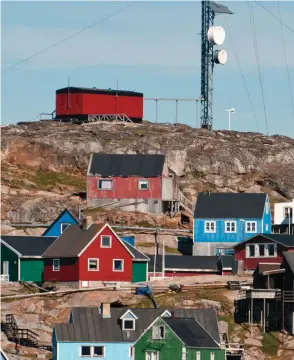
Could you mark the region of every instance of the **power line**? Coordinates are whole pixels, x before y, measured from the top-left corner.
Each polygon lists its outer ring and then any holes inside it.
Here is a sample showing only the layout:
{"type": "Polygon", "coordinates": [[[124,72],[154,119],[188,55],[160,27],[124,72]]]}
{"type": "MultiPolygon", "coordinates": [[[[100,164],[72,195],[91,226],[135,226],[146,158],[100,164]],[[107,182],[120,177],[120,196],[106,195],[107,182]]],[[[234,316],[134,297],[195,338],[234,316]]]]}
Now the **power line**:
{"type": "Polygon", "coordinates": [[[261,75],[260,64],[258,46],[256,33],[255,26],[254,14],[252,5],[250,1],[247,1],[248,8],[249,12],[249,16],[252,34],[255,53],[257,65],[259,81],[261,90],[263,105],[264,114],[266,126],[266,131],[267,135],[269,135],[268,126],[268,122],[266,109],[264,95],[262,79],[261,75]]]}
{"type": "Polygon", "coordinates": [[[16,67],[42,54],[60,44],[74,37],[91,28],[97,25],[102,23],[116,15],[133,6],[137,4],[139,2],[132,2],[132,3],[120,9],[93,23],[88,26],[83,28],[80,30],[76,32],[45,48],[20,61],[16,63],[13,65],[7,67],[2,70],[1,73],[3,73],[16,67]]]}
{"type": "Polygon", "coordinates": [[[270,11],[260,3],[257,1],[255,1],[258,5],[270,14],[271,16],[277,20],[284,26],[289,30],[294,33],[294,29],[290,28],[289,26],[276,16],[270,11]]]}
{"type": "Polygon", "coordinates": [[[282,38],[284,53],[286,67],[286,71],[288,83],[290,96],[291,105],[292,109],[293,118],[294,120],[294,108],[292,92],[291,85],[289,70],[288,62],[287,57],[286,47],[285,43],[284,34],[281,17],[281,13],[280,8],[279,1],[277,1],[279,16],[280,20],[281,20],[280,24],[281,28],[282,38]]]}
{"type": "Polygon", "coordinates": [[[238,54],[233,41],[228,23],[226,17],[225,20],[228,30],[229,37],[232,44],[234,54],[237,61],[238,66],[241,76],[243,80],[244,85],[246,92],[251,108],[257,126],[259,132],[260,130],[257,118],[255,112],[254,108],[250,95],[249,90],[247,86],[242,68],[240,63],[238,54]]]}

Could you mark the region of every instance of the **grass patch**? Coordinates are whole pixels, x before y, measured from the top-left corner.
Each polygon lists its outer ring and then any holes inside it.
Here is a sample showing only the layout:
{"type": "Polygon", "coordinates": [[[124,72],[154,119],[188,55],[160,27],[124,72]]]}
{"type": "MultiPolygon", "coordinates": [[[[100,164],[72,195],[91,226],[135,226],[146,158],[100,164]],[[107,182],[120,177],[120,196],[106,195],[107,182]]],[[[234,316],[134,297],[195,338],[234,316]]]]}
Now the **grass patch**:
{"type": "Polygon", "coordinates": [[[95,208],[90,208],[83,210],[83,214],[85,215],[98,213],[102,213],[106,212],[106,209],[103,207],[99,207],[95,208]]]}
{"type": "Polygon", "coordinates": [[[136,225],[140,227],[146,227],[151,228],[155,226],[151,224],[150,224],[146,221],[140,221],[136,222],[136,225]]]}
{"type": "Polygon", "coordinates": [[[278,342],[276,337],[276,333],[272,332],[268,333],[264,333],[263,344],[263,345],[262,349],[263,353],[270,355],[276,355],[278,350],[278,342]]]}
{"type": "Polygon", "coordinates": [[[85,180],[69,174],[53,172],[49,171],[38,170],[36,173],[35,178],[36,185],[40,188],[44,188],[46,189],[61,185],[64,185],[73,187],[80,190],[81,191],[86,191],[85,180]]]}

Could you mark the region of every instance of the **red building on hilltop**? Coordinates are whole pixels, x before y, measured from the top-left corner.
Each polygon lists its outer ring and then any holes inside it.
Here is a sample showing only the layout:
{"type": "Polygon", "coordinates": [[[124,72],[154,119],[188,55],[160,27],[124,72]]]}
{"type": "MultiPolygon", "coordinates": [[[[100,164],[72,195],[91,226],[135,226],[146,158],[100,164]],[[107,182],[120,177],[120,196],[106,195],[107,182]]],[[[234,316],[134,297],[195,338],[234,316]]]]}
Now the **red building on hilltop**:
{"type": "Polygon", "coordinates": [[[143,93],[119,90],[75,87],[66,87],[56,91],[56,119],[76,119],[84,122],[91,121],[88,117],[98,117],[102,115],[107,115],[111,116],[118,115],[127,118],[136,123],[141,123],[143,118],[143,93]]]}

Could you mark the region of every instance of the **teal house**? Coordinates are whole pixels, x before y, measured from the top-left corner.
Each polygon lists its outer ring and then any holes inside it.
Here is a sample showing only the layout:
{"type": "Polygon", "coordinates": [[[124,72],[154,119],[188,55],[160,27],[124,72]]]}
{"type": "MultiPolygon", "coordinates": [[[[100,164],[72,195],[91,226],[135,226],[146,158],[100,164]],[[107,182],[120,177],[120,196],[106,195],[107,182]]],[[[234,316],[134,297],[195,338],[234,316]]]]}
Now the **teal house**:
{"type": "Polygon", "coordinates": [[[56,239],[56,237],[40,236],[17,236],[1,235],[1,278],[12,282],[19,281],[23,281],[39,283],[43,283],[44,262],[42,256],[44,252],[56,239]]]}
{"type": "Polygon", "coordinates": [[[50,236],[59,237],[66,229],[69,225],[76,224],[80,224],[80,220],[78,216],[73,210],[65,209],[52,223],[46,230],[43,234],[42,236],[50,236]]]}

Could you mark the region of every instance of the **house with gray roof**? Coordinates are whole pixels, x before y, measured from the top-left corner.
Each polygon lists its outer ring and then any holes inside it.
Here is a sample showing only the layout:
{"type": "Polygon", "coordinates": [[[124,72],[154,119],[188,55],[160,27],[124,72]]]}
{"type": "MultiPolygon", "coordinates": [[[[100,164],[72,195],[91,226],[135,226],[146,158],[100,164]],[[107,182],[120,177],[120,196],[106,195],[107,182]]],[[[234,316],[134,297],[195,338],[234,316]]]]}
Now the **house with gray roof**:
{"type": "Polygon", "coordinates": [[[160,318],[170,322],[167,326],[171,327],[175,326],[178,328],[179,336],[186,342],[190,344],[195,343],[198,335],[198,342],[202,342],[204,338],[215,348],[218,348],[220,343],[220,337],[215,309],[164,309],[128,308],[124,307],[120,308],[111,308],[109,304],[102,304],[102,307],[82,307],[72,308],[70,316],[69,323],[63,324],[56,324],[53,331],[52,343],[53,347],[53,360],[60,360],[66,358],[72,359],[80,357],[104,357],[105,359],[126,360],[135,357],[134,350],[134,344],[155,321],[160,318]],[[187,331],[183,331],[183,327],[178,320],[189,319],[189,328],[191,332],[187,331]],[[174,324],[171,320],[175,320],[174,324]]]}

